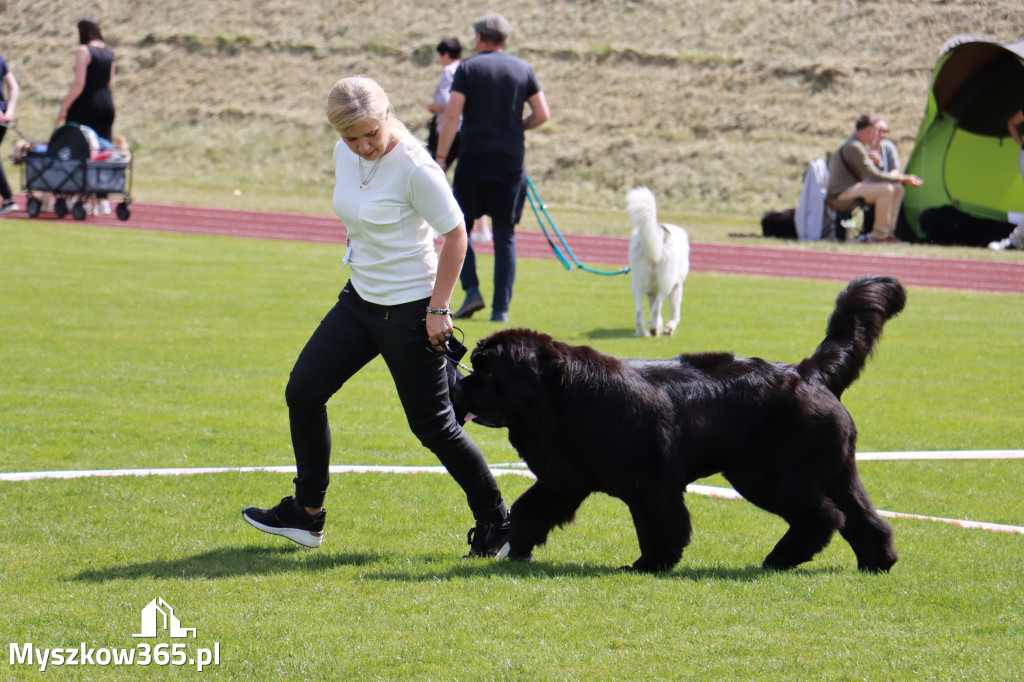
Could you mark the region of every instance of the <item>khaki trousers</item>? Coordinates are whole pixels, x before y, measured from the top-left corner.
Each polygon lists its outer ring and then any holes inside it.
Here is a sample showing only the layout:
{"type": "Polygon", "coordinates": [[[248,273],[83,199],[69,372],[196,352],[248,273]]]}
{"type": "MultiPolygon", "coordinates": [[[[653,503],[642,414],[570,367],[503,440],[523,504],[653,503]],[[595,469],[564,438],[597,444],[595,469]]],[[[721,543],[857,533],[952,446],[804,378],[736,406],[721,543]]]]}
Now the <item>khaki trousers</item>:
{"type": "Polygon", "coordinates": [[[874,239],[878,241],[893,237],[898,216],[904,195],[904,189],[902,183],[885,181],[875,182],[866,181],[858,183],[845,190],[837,196],[837,200],[850,200],[858,198],[875,207],[875,221],[872,233],[874,239]]]}

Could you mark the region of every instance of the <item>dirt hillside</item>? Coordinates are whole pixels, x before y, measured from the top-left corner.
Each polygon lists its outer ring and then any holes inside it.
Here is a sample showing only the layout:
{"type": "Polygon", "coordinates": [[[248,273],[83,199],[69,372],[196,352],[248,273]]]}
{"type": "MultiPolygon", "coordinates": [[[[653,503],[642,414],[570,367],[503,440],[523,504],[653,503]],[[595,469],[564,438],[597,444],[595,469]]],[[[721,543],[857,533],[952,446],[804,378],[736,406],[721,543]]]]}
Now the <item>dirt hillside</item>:
{"type": "Polygon", "coordinates": [[[388,88],[400,119],[425,138],[426,111],[438,74],[433,48],[440,37],[453,34],[472,47],[471,20],[490,10],[502,11],[514,24],[508,50],[533,64],[552,108],[552,122],[529,136],[528,169],[548,204],[621,207],[626,189],[640,182],[652,186],[669,208],[750,215],[795,204],[805,164],[846,136],[858,112],[875,111],[886,116],[904,159],[909,154],[926,101],[931,71],[942,42],[960,32],[1010,40],[1024,36],[1024,13],[1018,0],[960,2],[935,0],[875,1],[530,0],[500,4],[455,0],[446,3],[261,0],[241,3],[215,0],[142,3],[131,1],[1,0],[0,50],[23,85],[18,128],[33,139],[47,138],[70,80],[77,20],[85,15],[98,19],[117,56],[117,130],[130,138],[137,152],[136,182],[143,199],[160,200],[174,187],[244,187],[247,192],[323,196],[333,182],[329,151],[335,140],[323,117],[325,95],[337,79],[357,72],[374,76],[388,88]]]}

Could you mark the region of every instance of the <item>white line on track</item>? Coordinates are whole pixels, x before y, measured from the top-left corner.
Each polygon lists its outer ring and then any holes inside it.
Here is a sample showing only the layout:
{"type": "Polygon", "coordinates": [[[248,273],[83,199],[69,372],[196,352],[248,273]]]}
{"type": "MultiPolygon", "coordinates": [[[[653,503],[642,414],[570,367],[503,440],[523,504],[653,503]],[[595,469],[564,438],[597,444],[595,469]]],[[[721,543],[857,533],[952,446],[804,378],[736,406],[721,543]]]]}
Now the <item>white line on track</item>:
{"type": "MultiPolygon", "coordinates": [[[[173,476],[231,472],[240,473],[262,472],[279,473],[294,473],[294,466],[255,466],[251,467],[212,467],[49,471],[0,473],[0,481],[17,482],[47,479],[72,479],[89,477],[162,476],[173,476]]],[[[890,453],[858,453],[858,459],[894,460],[901,459],[1015,459],[1024,458],[1024,451],[964,451],[958,452],[890,453]]],[[[1024,526],[1017,526],[878,510],[879,514],[886,517],[937,522],[963,528],[1024,535],[1024,526]]],[[[330,467],[331,473],[391,473],[395,474],[448,473],[443,466],[431,466],[335,465],[330,467]]],[[[686,487],[688,493],[724,499],[744,499],[734,489],[693,484],[686,487]]],[[[494,475],[516,475],[534,479],[534,475],[520,463],[494,465],[491,469],[494,475]]]]}

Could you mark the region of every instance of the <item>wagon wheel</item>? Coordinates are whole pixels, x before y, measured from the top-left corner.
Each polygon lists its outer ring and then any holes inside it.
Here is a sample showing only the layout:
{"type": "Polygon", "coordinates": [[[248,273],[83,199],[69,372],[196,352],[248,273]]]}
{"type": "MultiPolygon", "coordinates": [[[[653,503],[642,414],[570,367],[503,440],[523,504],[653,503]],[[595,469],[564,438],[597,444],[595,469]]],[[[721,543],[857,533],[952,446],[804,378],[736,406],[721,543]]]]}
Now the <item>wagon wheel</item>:
{"type": "Polygon", "coordinates": [[[121,201],[116,207],[116,213],[118,220],[125,221],[129,219],[131,213],[130,206],[127,202],[121,201]]]}
{"type": "Polygon", "coordinates": [[[57,218],[60,219],[64,218],[68,211],[67,201],[65,197],[58,197],[54,203],[54,212],[57,218]]]}
{"type": "Polygon", "coordinates": [[[80,221],[86,219],[87,213],[84,204],[80,199],[74,202],[72,209],[72,215],[74,219],[80,221]]]}
{"type": "Polygon", "coordinates": [[[35,196],[28,198],[26,207],[27,213],[30,218],[34,218],[38,216],[42,207],[42,201],[35,196]]]}

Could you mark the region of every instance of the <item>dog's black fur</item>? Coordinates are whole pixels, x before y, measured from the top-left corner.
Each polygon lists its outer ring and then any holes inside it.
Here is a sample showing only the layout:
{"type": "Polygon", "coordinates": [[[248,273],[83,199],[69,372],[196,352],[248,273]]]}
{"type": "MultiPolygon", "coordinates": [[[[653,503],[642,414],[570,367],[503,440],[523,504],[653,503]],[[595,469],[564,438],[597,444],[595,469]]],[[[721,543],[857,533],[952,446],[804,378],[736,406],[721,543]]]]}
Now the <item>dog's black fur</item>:
{"type": "Polygon", "coordinates": [[[839,397],[859,374],[881,334],[885,322],[903,309],[907,293],[895,278],[880,276],[854,279],[838,297],[824,339],[814,354],[795,365],[734,357],[728,353],[684,354],[668,360],[621,360],[585,346],[569,345],[528,329],[506,329],[482,339],[471,355],[474,371],[454,388],[454,402],[475,414],[483,425],[508,428],[509,440],[538,479],[511,507],[510,558],[530,559],[534,548],[545,543],[550,531],[573,520],[576,510],[591,493],[602,492],[625,501],[632,515],[642,553],[630,568],[647,572],[669,570],[677,564],[690,538],[691,524],[682,496],[687,483],[721,472],[748,501],[785,519],[790,527],[762,564],[768,569],[788,569],[813,558],[838,530],[853,548],[861,571],[887,571],[897,560],[890,526],[876,513],[859,479],[855,459],[856,428],[839,397]]]}
{"type": "Polygon", "coordinates": [[[796,208],[789,208],[782,211],[769,211],[763,214],[761,221],[762,233],[763,237],[771,237],[785,239],[797,239],[798,237],[795,220],[796,208]]]}
{"type": "Polygon", "coordinates": [[[956,245],[984,247],[993,241],[997,241],[1007,237],[1016,225],[1004,221],[981,218],[967,214],[952,206],[943,206],[925,210],[920,214],[919,223],[929,242],[945,245],[956,245]]]}

